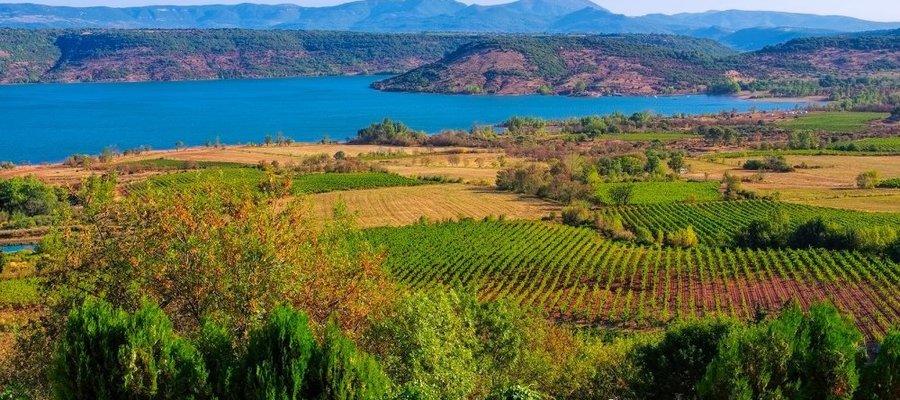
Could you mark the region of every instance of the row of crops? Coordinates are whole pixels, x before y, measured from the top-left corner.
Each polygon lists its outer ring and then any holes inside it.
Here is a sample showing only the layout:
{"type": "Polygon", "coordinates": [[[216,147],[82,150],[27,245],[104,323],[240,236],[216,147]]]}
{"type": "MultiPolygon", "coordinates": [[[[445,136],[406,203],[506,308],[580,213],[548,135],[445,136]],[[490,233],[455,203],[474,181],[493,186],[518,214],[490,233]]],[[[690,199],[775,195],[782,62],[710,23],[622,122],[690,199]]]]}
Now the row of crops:
{"type": "Polygon", "coordinates": [[[607,207],[600,210],[601,215],[608,217],[617,216],[621,218],[626,226],[632,229],[640,227],[648,229],[652,232],[678,230],[692,225],[703,244],[716,245],[732,237],[754,220],[769,218],[774,212],[784,212],[790,219],[791,223],[796,225],[815,217],[821,216],[848,228],[867,227],[883,225],[900,227],[900,214],[892,213],[870,213],[759,200],[726,201],[689,204],[681,203],[607,207]]]}
{"type": "Polygon", "coordinates": [[[621,183],[603,183],[595,184],[597,196],[604,204],[615,204],[610,195],[610,189],[624,185],[630,185],[633,189],[629,200],[629,204],[648,204],[671,203],[690,201],[694,202],[701,201],[711,201],[720,200],[722,196],[719,191],[720,183],[716,181],[703,181],[699,182],[687,181],[674,181],[670,182],[644,181],[645,182],[621,183]]]}
{"type": "Polygon", "coordinates": [[[539,307],[556,316],[581,322],[634,326],[653,326],[674,318],[704,315],[725,315],[745,319],[752,318],[762,311],[771,311],[794,299],[805,306],[827,298],[856,317],[862,330],[877,339],[890,327],[900,322],[900,265],[873,255],[850,251],[776,249],[758,250],[705,247],[690,249],[648,247],[604,240],[591,230],[541,222],[461,221],[438,224],[418,224],[400,228],[377,228],[365,231],[369,240],[386,250],[386,265],[399,282],[414,288],[442,285],[461,285],[475,288],[484,299],[510,299],[527,306],[539,307]]]}
{"type": "MultiPolygon", "coordinates": [[[[256,192],[265,178],[265,172],[257,168],[243,167],[245,168],[211,168],[167,174],[154,177],[141,184],[141,188],[167,189],[180,190],[207,184],[225,185],[236,190],[250,192],[256,192]]],[[[320,173],[298,174],[292,178],[291,192],[296,195],[318,193],[343,190],[368,189],[381,187],[410,186],[425,184],[429,182],[389,173],[377,172],[355,172],[353,173],[320,173]]]]}

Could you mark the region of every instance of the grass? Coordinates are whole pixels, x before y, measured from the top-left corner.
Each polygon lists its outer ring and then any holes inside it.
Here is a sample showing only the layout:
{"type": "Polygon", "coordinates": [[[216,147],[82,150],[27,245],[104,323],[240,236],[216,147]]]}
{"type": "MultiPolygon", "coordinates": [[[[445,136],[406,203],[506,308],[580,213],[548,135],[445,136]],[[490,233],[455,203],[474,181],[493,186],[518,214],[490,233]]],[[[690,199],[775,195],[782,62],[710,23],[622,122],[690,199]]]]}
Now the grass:
{"type": "Polygon", "coordinates": [[[864,129],[870,122],[885,118],[889,115],[885,113],[861,112],[814,112],[805,115],[790,119],[781,121],[778,124],[783,127],[794,130],[805,130],[822,131],[840,133],[854,132],[864,129]]]}
{"type": "Polygon", "coordinates": [[[721,199],[719,191],[720,183],[716,181],[693,182],[687,181],[674,181],[670,182],[646,182],[624,183],[604,183],[597,186],[597,195],[604,204],[612,204],[613,202],[609,195],[610,189],[623,185],[632,185],[634,189],[629,204],[649,204],[672,203],[689,201],[693,202],[702,201],[713,201],[721,199]]]}
{"type": "Polygon", "coordinates": [[[636,133],[612,134],[604,134],[596,137],[597,140],[608,140],[631,141],[637,142],[658,140],[664,142],[693,138],[699,137],[697,135],[679,132],[640,132],[636,133]]]}
{"type": "Polygon", "coordinates": [[[13,306],[24,306],[34,304],[39,301],[38,282],[36,278],[22,278],[20,279],[0,280],[0,307],[13,306]]]}

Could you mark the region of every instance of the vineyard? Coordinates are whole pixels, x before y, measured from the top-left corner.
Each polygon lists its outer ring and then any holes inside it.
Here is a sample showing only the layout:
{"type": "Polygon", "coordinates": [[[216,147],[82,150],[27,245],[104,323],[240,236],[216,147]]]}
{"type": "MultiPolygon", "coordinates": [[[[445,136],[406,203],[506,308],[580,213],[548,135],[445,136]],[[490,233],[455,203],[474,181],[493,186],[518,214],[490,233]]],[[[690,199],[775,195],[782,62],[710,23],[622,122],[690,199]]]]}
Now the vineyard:
{"type": "Polygon", "coordinates": [[[865,112],[856,112],[852,113],[842,112],[817,112],[778,122],[782,127],[794,130],[808,130],[834,132],[852,132],[860,130],[864,128],[871,122],[888,117],[887,113],[865,112]]]}
{"type": "Polygon", "coordinates": [[[719,245],[731,238],[752,221],[767,218],[776,212],[783,212],[788,215],[792,224],[797,225],[814,217],[820,216],[849,228],[888,225],[900,227],[900,215],[893,213],[869,213],[810,206],[788,203],[765,201],[721,201],[691,204],[653,204],[647,205],[606,207],[600,210],[603,216],[620,216],[625,225],[632,230],[639,227],[648,229],[652,232],[679,230],[691,225],[695,229],[702,243],[710,245],[719,245]]]}
{"type": "MultiPolygon", "coordinates": [[[[379,172],[363,172],[359,173],[312,173],[293,176],[291,192],[296,195],[346,190],[367,189],[383,187],[408,186],[414,186],[429,183],[421,180],[409,178],[394,174],[379,172]]],[[[265,173],[258,168],[211,168],[192,171],[173,173],[154,177],[138,185],[143,188],[166,189],[186,189],[206,184],[224,184],[236,190],[248,192],[255,192],[259,190],[259,186],[265,177],[265,173]]]]}
{"type": "MultiPolygon", "coordinates": [[[[667,182],[648,181],[642,182],[626,183],[634,188],[629,203],[632,204],[645,204],[672,203],[688,201],[712,201],[722,199],[719,190],[720,183],[716,181],[693,182],[689,181],[677,181],[667,182]]],[[[598,198],[606,204],[614,204],[608,192],[614,187],[626,185],[622,183],[602,183],[596,185],[598,198]]]]}
{"type": "Polygon", "coordinates": [[[401,228],[377,228],[366,231],[368,239],[386,250],[388,269],[402,283],[415,289],[441,284],[475,287],[483,299],[507,298],[527,306],[539,307],[559,318],[579,322],[631,327],[655,326],[675,318],[703,315],[725,315],[752,320],[759,312],[775,310],[792,299],[805,306],[826,298],[856,316],[858,325],[869,337],[878,338],[890,327],[900,322],[900,264],[858,252],[821,250],[757,250],[702,247],[691,249],[647,247],[603,240],[592,230],[545,223],[466,220],[439,224],[418,224],[401,228]]]}

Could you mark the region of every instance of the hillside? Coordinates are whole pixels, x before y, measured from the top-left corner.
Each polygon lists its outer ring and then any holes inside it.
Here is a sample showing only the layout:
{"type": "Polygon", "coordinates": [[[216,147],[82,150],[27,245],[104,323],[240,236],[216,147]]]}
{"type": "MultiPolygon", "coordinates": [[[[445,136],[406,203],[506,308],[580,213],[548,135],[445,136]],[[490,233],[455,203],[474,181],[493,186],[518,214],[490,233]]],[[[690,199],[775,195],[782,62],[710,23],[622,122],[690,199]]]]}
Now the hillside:
{"type": "Polygon", "coordinates": [[[755,77],[778,78],[817,78],[822,75],[832,75],[844,77],[878,74],[888,74],[896,76],[900,71],[900,30],[803,38],[792,40],[784,44],[767,47],[759,51],[742,55],[740,64],[742,72],[755,77]]]}
{"type": "Polygon", "coordinates": [[[472,38],[464,35],[422,35],[337,32],[262,31],[246,30],[118,30],[60,31],[0,29],[0,83],[40,82],[125,81],[160,81],[202,79],[278,77],[289,76],[366,74],[384,72],[402,72],[436,60],[472,38]]]}
{"type": "Polygon", "coordinates": [[[899,31],[882,31],[866,34],[854,34],[828,37],[795,39],[783,45],[771,46],[757,52],[738,54],[711,40],[665,35],[616,35],[577,37],[497,37],[480,40],[464,46],[441,60],[375,84],[380,90],[462,93],[599,95],[622,94],[665,94],[699,92],[714,83],[736,78],[740,80],[818,78],[822,75],[853,77],[877,73],[896,75],[900,61],[897,36],[899,31]]]}

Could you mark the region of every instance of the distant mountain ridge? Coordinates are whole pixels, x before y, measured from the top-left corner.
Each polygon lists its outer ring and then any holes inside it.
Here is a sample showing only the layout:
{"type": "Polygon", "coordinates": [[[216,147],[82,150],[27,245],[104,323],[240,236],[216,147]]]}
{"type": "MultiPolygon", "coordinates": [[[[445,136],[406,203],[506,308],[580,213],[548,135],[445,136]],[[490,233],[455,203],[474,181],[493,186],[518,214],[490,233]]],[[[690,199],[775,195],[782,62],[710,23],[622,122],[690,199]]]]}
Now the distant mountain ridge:
{"type": "Polygon", "coordinates": [[[360,0],[327,7],[307,7],[289,4],[278,5],[246,4],[230,5],[115,7],[63,7],[34,4],[0,4],[0,27],[37,29],[42,28],[162,28],[166,29],[209,28],[336,30],[375,32],[456,32],[531,33],[648,33],[677,34],[717,39],[748,29],[760,29],[761,38],[740,39],[740,35],[727,43],[741,49],[755,49],[792,38],[827,32],[849,32],[900,28],[900,23],[873,22],[844,16],[827,16],[781,12],[729,10],[668,15],[656,14],[634,17],[614,13],[589,0],[522,0],[496,5],[469,5],[453,0],[360,0]]]}

